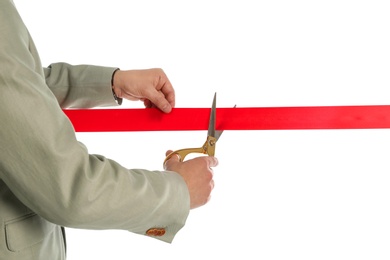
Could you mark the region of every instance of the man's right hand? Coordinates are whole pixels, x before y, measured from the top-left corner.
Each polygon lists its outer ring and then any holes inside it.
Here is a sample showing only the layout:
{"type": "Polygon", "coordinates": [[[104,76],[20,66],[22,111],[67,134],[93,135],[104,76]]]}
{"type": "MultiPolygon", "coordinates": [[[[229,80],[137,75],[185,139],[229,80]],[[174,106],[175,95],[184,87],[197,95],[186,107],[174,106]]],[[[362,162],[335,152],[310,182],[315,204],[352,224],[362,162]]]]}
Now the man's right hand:
{"type": "MultiPolygon", "coordinates": [[[[205,156],[199,157],[182,162],[179,161],[179,157],[174,155],[168,160],[166,162],[164,166],[165,170],[170,171],[176,172],[182,176],[186,183],[189,191],[190,197],[190,208],[193,209],[202,206],[207,203],[210,199],[211,193],[214,187],[213,175],[213,171],[211,167],[214,167],[218,165],[218,161],[215,157],[205,156]]],[[[166,155],[170,154],[173,151],[167,151],[166,155]]]]}

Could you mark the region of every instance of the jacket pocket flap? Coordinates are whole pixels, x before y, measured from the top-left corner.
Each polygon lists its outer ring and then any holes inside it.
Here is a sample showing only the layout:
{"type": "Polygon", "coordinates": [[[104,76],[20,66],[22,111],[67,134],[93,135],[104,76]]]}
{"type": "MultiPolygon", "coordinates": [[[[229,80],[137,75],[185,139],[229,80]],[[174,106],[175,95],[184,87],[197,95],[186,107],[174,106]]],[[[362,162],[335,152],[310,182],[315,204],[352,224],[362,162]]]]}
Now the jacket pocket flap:
{"type": "Polygon", "coordinates": [[[24,216],[7,222],[5,224],[5,230],[6,234],[7,246],[10,251],[17,252],[43,241],[44,237],[52,232],[56,225],[49,222],[34,213],[29,214],[24,216]]]}

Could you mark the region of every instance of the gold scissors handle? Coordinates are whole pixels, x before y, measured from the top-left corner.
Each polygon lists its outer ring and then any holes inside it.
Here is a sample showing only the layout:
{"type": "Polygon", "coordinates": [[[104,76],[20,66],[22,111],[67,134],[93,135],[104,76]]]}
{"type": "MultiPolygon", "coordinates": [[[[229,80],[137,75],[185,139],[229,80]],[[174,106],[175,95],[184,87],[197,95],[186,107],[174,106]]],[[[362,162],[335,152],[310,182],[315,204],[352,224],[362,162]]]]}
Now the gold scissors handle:
{"type": "Polygon", "coordinates": [[[179,158],[179,162],[183,162],[186,156],[191,153],[196,153],[207,154],[210,156],[214,156],[215,152],[215,147],[217,139],[215,137],[209,136],[208,137],[206,141],[202,147],[198,148],[189,148],[177,150],[172,152],[165,158],[164,163],[165,164],[167,160],[169,160],[173,155],[177,155],[179,158]]]}
{"type": "Polygon", "coordinates": [[[214,97],[210,115],[208,131],[207,138],[205,142],[202,147],[198,148],[190,148],[177,150],[172,152],[166,157],[164,161],[164,166],[166,162],[166,161],[170,159],[175,153],[179,158],[179,162],[183,162],[185,157],[189,154],[192,153],[197,153],[206,154],[210,156],[214,156],[215,154],[215,149],[216,143],[222,133],[222,131],[216,131],[215,129],[216,113],[216,95],[215,93],[214,97]]]}

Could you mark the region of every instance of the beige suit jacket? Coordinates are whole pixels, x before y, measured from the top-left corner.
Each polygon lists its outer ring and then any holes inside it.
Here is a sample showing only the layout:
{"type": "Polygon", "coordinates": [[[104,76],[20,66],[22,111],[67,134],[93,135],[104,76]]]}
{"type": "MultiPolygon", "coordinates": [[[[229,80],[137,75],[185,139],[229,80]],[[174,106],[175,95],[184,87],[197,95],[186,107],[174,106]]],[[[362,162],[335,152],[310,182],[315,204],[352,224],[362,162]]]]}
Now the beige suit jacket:
{"type": "Polygon", "coordinates": [[[115,101],[112,95],[110,83],[114,68],[83,65],[73,66],[63,63],[52,64],[49,68],[43,69],[38,55],[30,35],[11,0],[0,0],[0,207],[0,259],[14,260],[35,259],[49,260],[65,259],[65,248],[61,226],[88,229],[121,229],[136,233],[149,235],[170,243],[174,236],[184,225],[189,212],[189,195],[184,180],[176,173],[172,172],[126,169],[119,164],[102,156],[89,154],[87,148],[77,140],[71,123],[61,110],[66,107],[87,107],[115,105],[115,101]]]}

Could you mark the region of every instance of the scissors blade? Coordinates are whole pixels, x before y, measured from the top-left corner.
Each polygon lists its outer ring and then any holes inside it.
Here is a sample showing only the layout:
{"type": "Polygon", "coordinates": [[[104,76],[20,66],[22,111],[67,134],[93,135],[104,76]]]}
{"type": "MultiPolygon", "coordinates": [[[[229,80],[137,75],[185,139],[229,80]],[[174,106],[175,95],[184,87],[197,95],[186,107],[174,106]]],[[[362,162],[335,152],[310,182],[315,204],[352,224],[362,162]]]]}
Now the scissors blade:
{"type": "MultiPolygon", "coordinates": [[[[216,139],[217,142],[218,140],[222,134],[223,132],[223,130],[219,130],[215,131],[215,122],[214,123],[214,136],[216,139]]],[[[214,120],[215,120],[216,114],[215,110],[214,108],[214,113],[213,117],[214,115],[214,120]]],[[[213,107],[215,105],[214,101],[213,103],[213,107]]],[[[236,108],[236,104],[235,106],[232,108],[236,108]]],[[[210,125],[209,128],[210,130],[210,125]]]]}
{"type": "Polygon", "coordinates": [[[214,136],[216,139],[217,142],[218,140],[222,134],[223,132],[223,130],[219,130],[221,131],[215,131],[215,136],[214,136]]]}
{"type": "Polygon", "coordinates": [[[208,136],[211,136],[217,138],[216,135],[215,127],[216,117],[216,92],[214,96],[214,97],[210,114],[209,124],[208,131],[208,136]]]}

